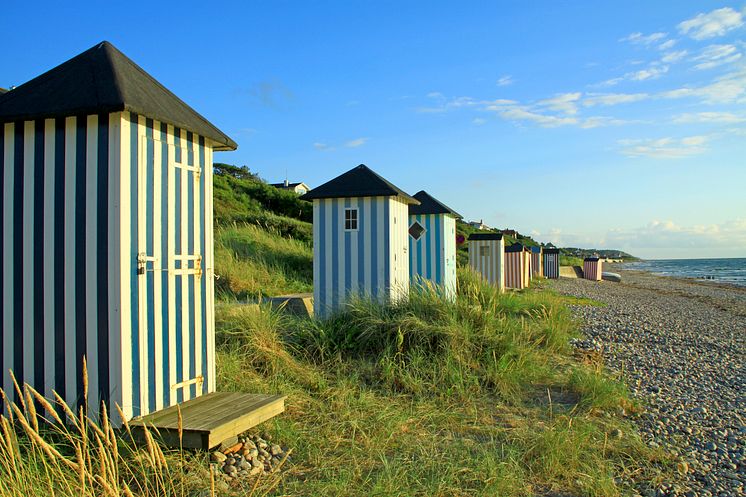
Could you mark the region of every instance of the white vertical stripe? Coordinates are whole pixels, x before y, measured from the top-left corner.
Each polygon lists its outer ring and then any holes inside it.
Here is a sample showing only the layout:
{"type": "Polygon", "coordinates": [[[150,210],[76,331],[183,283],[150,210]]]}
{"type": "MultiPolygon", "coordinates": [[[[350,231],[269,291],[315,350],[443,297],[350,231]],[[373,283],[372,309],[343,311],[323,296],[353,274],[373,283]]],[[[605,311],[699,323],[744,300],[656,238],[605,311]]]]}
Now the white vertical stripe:
{"type": "Polygon", "coordinates": [[[346,295],[346,286],[345,282],[346,274],[346,259],[347,255],[345,251],[345,239],[347,235],[345,228],[345,199],[341,198],[337,200],[337,211],[335,214],[339,220],[338,231],[338,260],[334,262],[338,265],[338,270],[337,275],[338,279],[337,283],[338,293],[335,300],[339,303],[338,309],[343,309],[347,300],[346,295]]]}
{"type": "Polygon", "coordinates": [[[97,289],[98,267],[97,263],[98,245],[98,201],[98,115],[88,115],[86,126],[86,199],[85,230],[86,236],[85,245],[86,263],[88,268],[85,272],[86,282],[86,354],[88,378],[89,404],[92,413],[97,413],[99,401],[98,352],[98,311],[97,304],[98,300],[97,289]]]}
{"type": "Polygon", "coordinates": [[[14,369],[14,343],[15,337],[14,314],[15,290],[14,292],[13,270],[14,264],[10,262],[15,260],[14,247],[14,235],[13,231],[15,219],[14,206],[14,182],[15,126],[11,123],[4,125],[4,172],[4,203],[3,242],[4,246],[3,299],[2,304],[4,308],[3,321],[4,330],[3,337],[3,370],[0,375],[3,379],[2,383],[4,391],[10,394],[13,390],[13,385],[7,369],[14,369]]]}
{"type": "Polygon", "coordinates": [[[363,215],[365,220],[364,233],[364,241],[363,252],[364,262],[363,266],[364,274],[364,288],[361,290],[365,293],[364,297],[370,297],[372,287],[371,283],[372,279],[371,273],[372,269],[372,240],[371,197],[363,197],[363,215]]]}
{"type": "MultiPolygon", "coordinates": [[[[200,188],[200,179],[199,177],[202,173],[203,164],[199,162],[200,158],[199,149],[199,136],[193,135],[194,164],[200,170],[194,177],[194,253],[202,256],[201,243],[200,218],[204,207],[201,203],[200,188]]],[[[193,277],[195,310],[194,312],[195,320],[194,340],[195,356],[195,371],[197,376],[202,375],[202,367],[203,363],[202,350],[202,281],[204,275],[193,277]]],[[[201,395],[203,391],[198,388],[196,391],[197,396],[201,395]]]]}
{"type": "Polygon", "coordinates": [[[76,227],[76,141],[76,117],[65,118],[65,182],[64,189],[67,194],[65,200],[64,226],[65,288],[65,375],[66,402],[70,405],[75,405],[77,398],[77,374],[76,367],[79,359],[76,355],[76,346],[75,342],[76,330],[76,269],[75,265],[76,227]]]}
{"type": "Polygon", "coordinates": [[[351,238],[349,258],[350,258],[351,277],[351,283],[350,294],[353,296],[358,296],[359,265],[358,256],[358,245],[361,232],[360,229],[361,216],[360,209],[360,197],[351,198],[350,207],[358,210],[358,230],[351,232],[350,236],[351,238]]]}
{"type": "Polygon", "coordinates": [[[34,252],[34,165],[35,121],[24,121],[24,154],[23,203],[23,213],[16,213],[16,218],[22,216],[26,221],[23,226],[23,253],[21,258],[24,269],[23,288],[23,329],[17,331],[22,331],[23,337],[23,354],[24,358],[23,369],[23,376],[24,382],[35,386],[34,369],[34,317],[35,313],[34,304],[34,262],[33,258],[34,252]]]}
{"type": "Polygon", "coordinates": [[[119,336],[118,341],[121,352],[121,365],[117,372],[120,379],[121,390],[118,396],[122,398],[122,410],[126,418],[131,418],[133,413],[132,368],[133,362],[131,342],[132,338],[132,320],[139,317],[132,315],[131,301],[133,288],[132,274],[133,268],[133,262],[130,251],[131,241],[131,231],[137,227],[131,226],[132,209],[137,207],[131,204],[131,190],[139,186],[131,183],[130,176],[131,152],[131,125],[129,112],[121,114],[120,145],[120,157],[119,168],[117,172],[119,191],[117,196],[120,204],[117,234],[119,239],[119,244],[115,245],[119,253],[119,271],[120,292],[118,303],[121,307],[119,326],[119,336]]]}
{"type": "Polygon", "coordinates": [[[108,152],[109,172],[108,197],[109,201],[108,218],[108,235],[109,259],[111,263],[107,264],[108,278],[108,327],[109,349],[108,353],[109,367],[109,384],[110,404],[107,408],[113,421],[119,422],[119,416],[114,413],[116,404],[122,406],[122,367],[123,361],[121,339],[122,335],[123,294],[120,280],[121,276],[118,264],[121,260],[121,228],[120,223],[122,206],[120,194],[121,174],[121,149],[123,142],[121,138],[121,114],[113,113],[109,115],[109,148],[108,152]]]}
{"type": "Polygon", "coordinates": [[[161,146],[163,139],[160,132],[161,126],[159,121],[153,121],[153,135],[154,165],[147,164],[154,169],[153,180],[153,253],[148,255],[154,256],[153,269],[153,306],[154,324],[152,332],[154,336],[154,345],[153,356],[155,376],[153,388],[155,389],[155,411],[164,408],[164,391],[169,389],[164,383],[163,373],[166,366],[163,362],[163,340],[164,334],[162,318],[163,311],[162,288],[162,279],[164,263],[162,259],[162,239],[163,221],[161,192],[162,186],[162,176],[167,173],[168,165],[164,168],[162,164],[162,153],[161,146]]]}
{"type": "Polygon", "coordinates": [[[174,273],[175,267],[175,260],[173,256],[176,252],[175,243],[175,212],[177,208],[175,200],[175,157],[174,134],[173,126],[168,125],[166,139],[168,144],[167,149],[168,158],[167,187],[167,203],[168,207],[167,218],[167,248],[168,260],[164,261],[168,270],[168,313],[170,317],[168,325],[168,344],[169,352],[168,363],[170,384],[167,390],[170,397],[170,402],[174,403],[176,399],[170,385],[180,382],[182,378],[177,378],[176,361],[177,354],[182,354],[181,350],[176,350],[176,321],[180,316],[176,316],[176,281],[174,273]]]}
{"type": "MultiPolygon", "coordinates": [[[[182,338],[183,376],[180,380],[186,380],[190,379],[190,368],[191,364],[190,355],[190,345],[193,338],[193,331],[189,327],[189,285],[191,276],[185,275],[181,279],[182,338]]],[[[181,189],[180,196],[181,202],[180,208],[181,214],[181,246],[179,252],[182,256],[188,253],[189,224],[188,195],[188,171],[182,168],[181,171],[181,189]]],[[[182,165],[188,164],[187,149],[185,146],[186,142],[186,129],[181,129],[180,143],[182,150],[182,165]]],[[[182,388],[184,402],[189,400],[191,391],[189,387],[182,388]]],[[[182,259],[182,269],[186,268],[187,262],[182,259]]]]}
{"type": "Polygon", "coordinates": [[[206,191],[205,200],[206,215],[205,217],[207,226],[205,255],[209,270],[206,276],[208,278],[206,287],[207,291],[206,306],[206,315],[208,331],[207,335],[208,341],[207,345],[209,378],[208,383],[208,392],[213,392],[216,388],[216,377],[214,313],[214,287],[213,260],[214,256],[213,233],[213,155],[212,146],[206,144],[205,156],[206,160],[206,167],[204,167],[206,191]]]}
{"type": "MultiPolygon", "coordinates": [[[[148,347],[148,333],[147,320],[149,303],[147,297],[147,276],[138,274],[137,278],[138,286],[138,307],[139,313],[138,318],[139,358],[140,412],[145,415],[148,410],[148,403],[150,382],[148,380],[148,368],[150,359],[148,347]]],[[[137,126],[138,147],[137,174],[137,185],[133,185],[138,191],[137,224],[138,241],[137,248],[138,255],[146,253],[147,247],[147,219],[146,212],[147,190],[147,169],[146,154],[147,148],[145,117],[139,114],[137,126]]]]}
{"type": "Polygon", "coordinates": [[[55,210],[54,206],[55,198],[55,190],[54,186],[55,170],[55,119],[46,119],[44,125],[44,186],[43,215],[44,222],[43,241],[43,251],[44,317],[44,371],[45,385],[41,386],[42,392],[47,398],[51,398],[55,383],[54,333],[55,329],[54,316],[54,301],[55,297],[54,288],[55,266],[54,254],[55,210]]]}

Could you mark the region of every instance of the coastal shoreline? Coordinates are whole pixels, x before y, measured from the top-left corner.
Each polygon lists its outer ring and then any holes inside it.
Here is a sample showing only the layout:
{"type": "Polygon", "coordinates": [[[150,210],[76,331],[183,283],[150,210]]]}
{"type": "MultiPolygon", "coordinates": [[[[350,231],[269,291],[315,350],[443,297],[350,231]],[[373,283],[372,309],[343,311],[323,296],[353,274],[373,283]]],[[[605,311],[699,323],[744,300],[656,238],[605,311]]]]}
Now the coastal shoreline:
{"type": "Polygon", "coordinates": [[[645,440],[653,446],[663,447],[686,464],[679,469],[681,480],[664,488],[649,489],[661,495],[711,496],[743,494],[746,486],[746,332],[746,288],[707,280],[657,275],[647,271],[630,270],[610,264],[610,270],[622,274],[622,283],[563,278],[550,283],[551,288],[564,294],[593,299],[604,304],[600,306],[572,306],[573,314],[582,321],[581,330],[585,336],[578,345],[600,351],[609,369],[622,376],[634,396],[645,406],[646,412],[635,420],[645,440]]]}

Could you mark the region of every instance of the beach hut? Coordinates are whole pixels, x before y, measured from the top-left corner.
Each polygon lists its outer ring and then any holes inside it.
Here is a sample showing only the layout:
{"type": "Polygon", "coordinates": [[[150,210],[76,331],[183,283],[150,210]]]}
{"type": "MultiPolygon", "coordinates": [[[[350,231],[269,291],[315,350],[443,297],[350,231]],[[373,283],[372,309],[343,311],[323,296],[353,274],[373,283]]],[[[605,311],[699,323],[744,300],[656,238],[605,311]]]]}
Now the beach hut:
{"type": "Polygon", "coordinates": [[[459,214],[427,193],[423,190],[413,195],[421,204],[409,204],[409,266],[410,278],[415,282],[427,280],[444,289],[447,296],[454,300],[456,295],[456,219],[462,218],[459,214]]]}
{"type": "Polygon", "coordinates": [[[521,244],[518,243],[505,248],[506,288],[520,289],[527,288],[530,283],[530,274],[531,254],[529,249],[521,244]]]}
{"type": "Polygon", "coordinates": [[[533,276],[544,277],[543,264],[543,248],[540,246],[531,246],[531,274],[533,276]]]}
{"type": "Polygon", "coordinates": [[[545,278],[550,278],[555,279],[559,278],[559,259],[560,253],[559,249],[555,248],[543,248],[543,270],[545,278]]]}
{"type": "Polygon", "coordinates": [[[316,315],[325,316],[341,309],[352,297],[371,297],[380,301],[395,301],[408,296],[409,288],[408,226],[409,206],[420,202],[362,164],[311,190],[300,198],[313,201],[313,228],[314,250],[313,258],[314,310],[316,315]]]}
{"type": "Polygon", "coordinates": [[[472,233],[468,238],[469,265],[488,282],[497,287],[500,291],[504,291],[506,281],[505,278],[505,269],[504,240],[501,234],[497,233],[472,233]]]}
{"type": "Polygon", "coordinates": [[[102,400],[113,413],[115,402],[130,419],[215,391],[212,165],[213,150],[236,150],[235,143],[109,43],[103,42],[40,76],[0,96],[0,237],[0,282],[2,286],[0,360],[2,386],[8,395],[13,392],[9,368],[21,383],[25,382],[50,398],[54,390],[73,407],[83,403],[83,358],[87,364],[90,413],[97,413],[102,400]]]}
{"type": "Polygon", "coordinates": [[[584,259],[583,271],[583,275],[585,279],[596,281],[601,281],[602,277],[602,269],[603,261],[598,257],[588,257],[584,259]]]}

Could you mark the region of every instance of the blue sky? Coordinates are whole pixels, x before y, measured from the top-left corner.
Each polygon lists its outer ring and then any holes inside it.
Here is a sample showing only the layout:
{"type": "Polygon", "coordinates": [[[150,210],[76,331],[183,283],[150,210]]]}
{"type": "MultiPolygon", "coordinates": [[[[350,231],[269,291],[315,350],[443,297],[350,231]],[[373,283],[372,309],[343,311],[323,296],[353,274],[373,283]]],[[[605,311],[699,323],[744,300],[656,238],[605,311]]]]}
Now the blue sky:
{"type": "Polygon", "coordinates": [[[408,192],[425,189],[466,216],[500,228],[508,227],[560,245],[622,249],[647,258],[710,257],[746,257],[746,50],[746,1],[733,2],[630,1],[626,2],[355,2],[182,2],[160,6],[152,2],[32,3],[15,2],[3,7],[0,23],[0,86],[18,85],[105,39],[111,42],[238,142],[239,151],[215,155],[217,160],[247,166],[272,182],[288,178],[315,186],[363,162],[408,192]]]}

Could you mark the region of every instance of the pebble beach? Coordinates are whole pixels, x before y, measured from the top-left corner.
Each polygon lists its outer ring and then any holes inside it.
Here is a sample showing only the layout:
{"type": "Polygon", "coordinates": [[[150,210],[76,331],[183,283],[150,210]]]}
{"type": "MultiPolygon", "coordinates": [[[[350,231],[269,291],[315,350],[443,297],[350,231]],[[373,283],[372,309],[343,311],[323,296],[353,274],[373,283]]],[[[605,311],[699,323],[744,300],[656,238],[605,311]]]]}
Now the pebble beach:
{"type": "Polygon", "coordinates": [[[636,419],[643,436],[650,445],[663,447],[680,458],[679,471],[680,481],[655,487],[640,487],[640,494],[647,496],[736,496],[746,493],[746,288],[689,279],[657,276],[650,273],[606,266],[604,269],[622,274],[622,283],[561,278],[552,282],[552,288],[564,294],[589,298],[606,304],[602,306],[573,306],[573,313],[583,321],[582,330],[585,336],[578,345],[600,351],[608,367],[623,376],[632,393],[645,407],[645,412],[636,419]]]}

